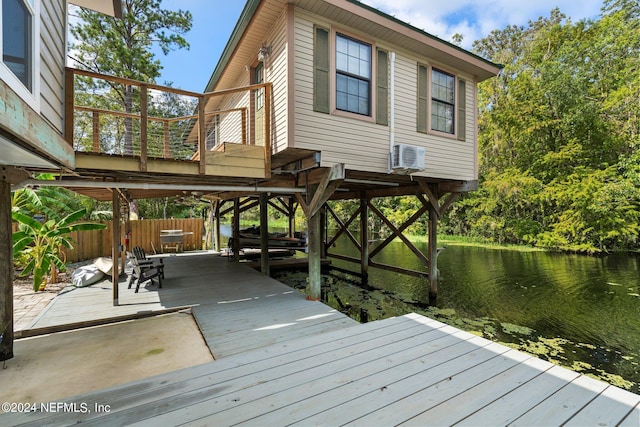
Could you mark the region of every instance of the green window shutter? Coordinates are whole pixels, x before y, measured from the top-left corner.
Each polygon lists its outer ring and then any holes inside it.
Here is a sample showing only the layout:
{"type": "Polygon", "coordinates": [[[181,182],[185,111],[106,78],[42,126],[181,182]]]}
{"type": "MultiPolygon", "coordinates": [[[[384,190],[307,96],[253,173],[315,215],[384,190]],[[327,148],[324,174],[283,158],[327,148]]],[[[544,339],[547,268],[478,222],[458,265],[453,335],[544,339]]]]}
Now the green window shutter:
{"type": "Polygon", "coordinates": [[[387,126],[388,124],[388,78],[389,80],[388,71],[388,54],[385,50],[377,49],[377,82],[376,105],[376,123],[387,126]]]}
{"type": "Polygon", "coordinates": [[[458,79],[458,112],[457,122],[458,127],[457,130],[458,140],[462,141],[466,141],[466,84],[465,80],[458,79]]]}
{"type": "Polygon", "coordinates": [[[330,71],[329,60],[329,33],[326,29],[318,27],[314,27],[314,92],[313,96],[314,106],[314,111],[325,113],[329,113],[330,95],[329,75],[330,71]]]}
{"type": "Polygon", "coordinates": [[[417,132],[427,132],[427,110],[428,102],[427,95],[428,97],[427,84],[428,80],[427,75],[427,66],[418,63],[417,74],[418,74],[417,101],[417,132]]]}

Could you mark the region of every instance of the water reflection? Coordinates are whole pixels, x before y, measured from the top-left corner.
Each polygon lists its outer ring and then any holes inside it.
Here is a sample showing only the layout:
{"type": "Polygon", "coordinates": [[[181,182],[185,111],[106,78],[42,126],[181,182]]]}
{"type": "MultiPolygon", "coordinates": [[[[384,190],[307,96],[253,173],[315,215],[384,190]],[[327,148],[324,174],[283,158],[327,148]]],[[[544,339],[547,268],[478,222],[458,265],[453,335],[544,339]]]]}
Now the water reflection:
{"type": "MultiPolygon", "coordinates": [[[[599,257],[541,252],[523,252],[450,245],[439,257],[438,261],[441,278],[437,306],[426,309],[422,303],[426,300],[428,285],[426,280],[370,268],[368,289],[359,288],[356,277],[333,272],[325,277],[325,291],[330,303],[356,317],[364,310],[369,320],[405,314],[412,311],[421,312],[467,330],[474,330],[492,339],[514,343],[522,349],[573,368],[594,374],[604,379],[639,392],[640,374],[640,256],[620,254],[599,257]],[[619,375],[636,385],[616,383],[616,378],[608,374],[619,375]]],[[[403,243],[393,242],[376,257],[375,261],[415,270],[427,270],[403,243]]],[[[340,243],[333,250],[342,254],[359,257],[348,241],[340,243]]],[[[331,260],[335,266],[356,271],[357,265],[338,260],[331,260]]],[[[289,275],[280,279],[295,284],[297,279],[289,275]]],[[[416,244],[425,253],[426,245],[416,244]]]]}

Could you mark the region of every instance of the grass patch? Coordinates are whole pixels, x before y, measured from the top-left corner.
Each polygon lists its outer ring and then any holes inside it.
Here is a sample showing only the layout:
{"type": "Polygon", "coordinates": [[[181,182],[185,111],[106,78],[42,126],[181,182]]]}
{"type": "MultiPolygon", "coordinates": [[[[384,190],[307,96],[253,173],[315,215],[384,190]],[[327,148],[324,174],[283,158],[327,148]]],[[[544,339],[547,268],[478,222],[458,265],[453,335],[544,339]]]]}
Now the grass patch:
{"type": "MultiPolygon", "coordinates": [[[[483,247],[481,248],[504,250],[513,250],[523,252],[536,252],[545,251],[545,249],[533,247],[525,245],[509,244],[503,244],[494,242],[481,238],[467,236],[445,235],[438,235],[438,245],[464,246],[483,247]]],[[[405,235],[412,243],[428,243],[428,236],[420,235],[405,235]]]]}

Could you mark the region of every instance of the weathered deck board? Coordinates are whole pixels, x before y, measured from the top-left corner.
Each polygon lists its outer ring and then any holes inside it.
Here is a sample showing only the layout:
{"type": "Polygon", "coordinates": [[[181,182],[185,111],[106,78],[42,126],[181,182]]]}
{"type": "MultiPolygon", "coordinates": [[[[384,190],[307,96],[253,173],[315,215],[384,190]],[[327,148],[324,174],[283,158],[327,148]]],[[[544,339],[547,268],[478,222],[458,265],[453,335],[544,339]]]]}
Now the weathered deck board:
{"type": "MultiPolygon", "coordinates": [[[[622,390],[419,315],[413,314],[360,325],[322,304],[306,301],[303,295],[246,267],[201,256],[166,259],[167,279],[162,290],[146,290],[138,295],[120,294],[126,310],[145,310],[190,305],[206,340],[220,359],[207,364],[168,373],[65,400],[110,406],[110,413],[0,414],[0,425],[65,425],[85,420],[94,425],[236,425],[448,425],[456,423],[467,425],[613,425],[640,426],[640,396],[622,390]]],[[[39,321],[44,322],[77,317],[62,313],[63,307],[54,306],[39,321]]],[[[79,293],[60,300],[68,304],[96,304],[94,298],[79,293]]],[[[97,307],[80,310],[78,316],[109,315],[115,308],[97,307]]]]}
{"type": "Polygon", "coordinates": [[[77,289],[62,293],[53,302],[33,323],[33,329],[126,315],[136,315],[176,307],[191,306],[194,317],[214,357],[218,358],[304,336],[355,325],[356,321],[320,303],[307,301],[304,295],[271,278],[264,276],[245,265],[229,262],[224,258],[211,254],[181,255],[164,257],[165,277],[162,288],[141,288],[139,294],[127,288],[127,281],[123,278],[119,284],[120,306],[113,307],[111,284],[106,281],[92,287],[77,289]]]}
{"type": "Polygon", "coordinates": [[[552,425],[560,425],[568,421],[573,425],[615,425],[623,421],[628,425],[637,425],[639,396],[579,375],[509,348],[417,315],[412,314],[289,341],[231,356],[200,366],[170,373],[74,398],[69,401],[109,404],[113,411],[108,414],[11,414],[0,422],[56,425],[85,420],[94,425],[236,425],[381,425],[449,425],[460,422],[467,425],[503,425],[514,420],[519,424],[552,425]],[[575,405],[569,398],[576,395],[575,405]]]}

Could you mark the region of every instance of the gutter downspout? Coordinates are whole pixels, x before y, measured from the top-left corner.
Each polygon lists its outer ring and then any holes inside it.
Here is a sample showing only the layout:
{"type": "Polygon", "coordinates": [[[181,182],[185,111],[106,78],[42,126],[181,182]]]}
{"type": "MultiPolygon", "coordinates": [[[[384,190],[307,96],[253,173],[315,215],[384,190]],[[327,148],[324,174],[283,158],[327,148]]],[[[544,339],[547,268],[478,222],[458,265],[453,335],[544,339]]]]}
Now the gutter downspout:
{"type": "Polygon", "coordinates": [[[389,154],[388,173],[392,172],[393,151],[395,143],[395,52],[389,52],[389,80],[390,78],[389,87],[389,143],[389,154]]]}

